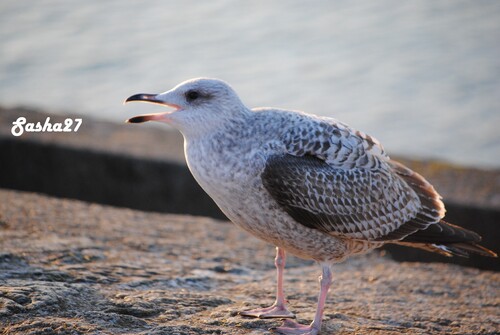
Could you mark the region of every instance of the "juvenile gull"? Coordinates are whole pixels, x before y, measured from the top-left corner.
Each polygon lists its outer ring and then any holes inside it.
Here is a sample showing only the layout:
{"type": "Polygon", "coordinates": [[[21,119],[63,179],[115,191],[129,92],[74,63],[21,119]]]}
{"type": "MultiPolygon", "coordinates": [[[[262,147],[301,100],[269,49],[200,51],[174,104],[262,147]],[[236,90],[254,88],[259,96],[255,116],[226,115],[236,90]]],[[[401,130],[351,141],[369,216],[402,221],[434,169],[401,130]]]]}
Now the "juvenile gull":
{"type": "Polygon", "coordinates": [[[332,118],[320,117],[300,112],[270,108],[249,109],[241,101],[233,89],[226,83],[216,79],[200,78],[187,81],[162,94],[139,94],[129,97],[125,102],[140,101],[170,106],[173,110],[165,113],[142,115],[131,118],[127,122],[136,123],[154,120],[167,123],[178,129],[183,136],[187,164],[195,179],[233,223],[257,237],[276,246],[277,289],[276,300],[271,307],[241,312],[240,315],[264,318],[294,318],[293,314],[286,308],[283,287],[283,275],[286,251],[302,258],[315,260],[321,265],[320,290],[316,314],[310,325],[302,325],[288,319],[274,331],[283,334],[319,334],[326,296],[332,281],[331,266],[354,254],[360,254],[388,243],[393,243],[425,249],[447,255],[467,256],[469,252],[496,257],[495,253],[477,244],[481,239],[478,234],[443,221],[445,209],[440,197],[431,184],[418,174],[398,162],[391,160],[377,140],[332,118]]]}

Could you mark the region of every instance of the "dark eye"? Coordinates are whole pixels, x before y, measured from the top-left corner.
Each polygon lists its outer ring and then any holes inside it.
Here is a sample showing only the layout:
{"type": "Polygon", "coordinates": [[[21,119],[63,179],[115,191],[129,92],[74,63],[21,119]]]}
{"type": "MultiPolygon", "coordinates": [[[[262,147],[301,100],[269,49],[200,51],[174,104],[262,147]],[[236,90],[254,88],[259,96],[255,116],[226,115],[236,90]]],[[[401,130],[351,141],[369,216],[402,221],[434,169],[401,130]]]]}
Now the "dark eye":
{"type": "Polygon", "coordinates": [[[187,102],[191,102],[199,98],[200,95],[199,92],[198,92],[194,90],[190,90],[185,94],[187,102]]]}

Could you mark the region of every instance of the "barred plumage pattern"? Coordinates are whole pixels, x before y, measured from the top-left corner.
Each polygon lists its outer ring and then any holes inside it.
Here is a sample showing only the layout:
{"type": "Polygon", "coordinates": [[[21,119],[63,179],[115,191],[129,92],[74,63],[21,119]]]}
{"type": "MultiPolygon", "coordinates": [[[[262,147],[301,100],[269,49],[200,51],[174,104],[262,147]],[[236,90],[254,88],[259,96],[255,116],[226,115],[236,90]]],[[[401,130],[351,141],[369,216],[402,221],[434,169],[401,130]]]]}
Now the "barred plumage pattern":
{"type": "MultiPolygon", "coordinates": [[[[484,250],[475,244],[481,239],[477,234],[442,221],[445,211],[441,197],[422,176],[390,158],[376,139],[332,118],[320,117],[301,112],[269,108],[247,109],[229,85],[219,80],[202,78],[184,82],[172,90],[159,95],[141,94],[130,97],[129,101],[137,100],[165,104],[181,109],[167,116],[184,135],[187,163],[197,181],[234,223],[258,237],[305,258],[335,261],[341,260],[353,253],[369,250],[388,242],[409,244],[447,254],[475,251],[484,254],[484,250]],[[186,100],[188,92],[198,91],[198,100],[186,100]]],[[[147,115],[133,118],[131,122],[154,120],[162,117],[147,115]]]]}

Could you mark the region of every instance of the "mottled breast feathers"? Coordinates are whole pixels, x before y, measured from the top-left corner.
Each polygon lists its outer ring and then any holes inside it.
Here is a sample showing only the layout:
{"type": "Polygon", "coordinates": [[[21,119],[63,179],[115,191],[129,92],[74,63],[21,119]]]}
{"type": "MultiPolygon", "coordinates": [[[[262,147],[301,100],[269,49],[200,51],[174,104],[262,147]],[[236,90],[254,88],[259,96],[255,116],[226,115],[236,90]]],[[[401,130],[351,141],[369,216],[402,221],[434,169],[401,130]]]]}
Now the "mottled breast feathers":
{"type": "Polygon", "coordinates": [[[262,176],[264,187],[283,209],[298,222],[310,228],[317,229],[325,233],[343,236],[354,239],[377,241],[399,240],[417,231],[439,222],[444,215],[444,207],[438,194],[424,178],[400,164],[389,159],[377,141],[364,134],[336,126],[325,126],[316,129],[290,131],[284,141],[288,152],[269,156],[262,176]],[[354,136],[347,136],[347,131],[354,136]]]}

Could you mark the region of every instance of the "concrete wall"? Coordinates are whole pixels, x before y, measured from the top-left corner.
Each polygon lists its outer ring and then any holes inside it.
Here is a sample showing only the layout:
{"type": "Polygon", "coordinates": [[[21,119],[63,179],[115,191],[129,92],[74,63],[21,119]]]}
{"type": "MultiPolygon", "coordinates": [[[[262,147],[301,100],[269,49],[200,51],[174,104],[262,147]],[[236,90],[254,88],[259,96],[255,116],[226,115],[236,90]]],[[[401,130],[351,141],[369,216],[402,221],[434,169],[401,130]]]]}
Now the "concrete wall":
{"type": "MultiPolygon", "coordinates": [[[[16,138],[9,134],[8,122],[4,122],[0,132],[0,188],[4,188],[44,193],[52,196],[75,199],[140,210],[208,216],[221,219],[225,217],[213,202],[196,183],[185,165],[179,152],[171,153],[182,146],[181,139],[175,135],[156,129],[146,129],[140,134],[115,135],[126,127],[89,120],[85,120],[82,133],[72,137],[68,144],[63,137],[52,137],[48,140],[40,134],[16,138]],[[167,134],[169,143],[173,150],[163,158],[161,152],[144,149],[163,145],[162,134],[167,134]],[[119,147],[131,137],[134,139],[134,146],[119,147]],[[153,146],[150,135],[158,132],[157,142],[153,146]]],[[[427,170],[424,175],[438,176],[435,181],[451,194],[451,200],[446,200],[447,220],[480,233],[484,239],[483,245],[498,252],[500,237],[500,209],[496,205],[500,192],[495,185],[499,179],[499,171],[471,171],[439,164],[438,170],[430,162],[416,171],[427,170]],[[462,189],[468,185],[476,185],[471,191],[457,192],[459,185],[462,189]],[[485,199],[481,205],[480,199],[485,199]]],[[[396,260],[454,262],[460,264],[488,269],[500,270],[500,262],[496,259],[473,256],[469,259],[449,258],[419,250],[390,245],[387,249],[396,260]]],[[[2,117],[8,121],[21,112],[7,111],[2,117]]],[[[43,119],[43,114],[30,114],[43,119]]],[[[409,161],[406,164],[423,164],[409,161]]]]}

